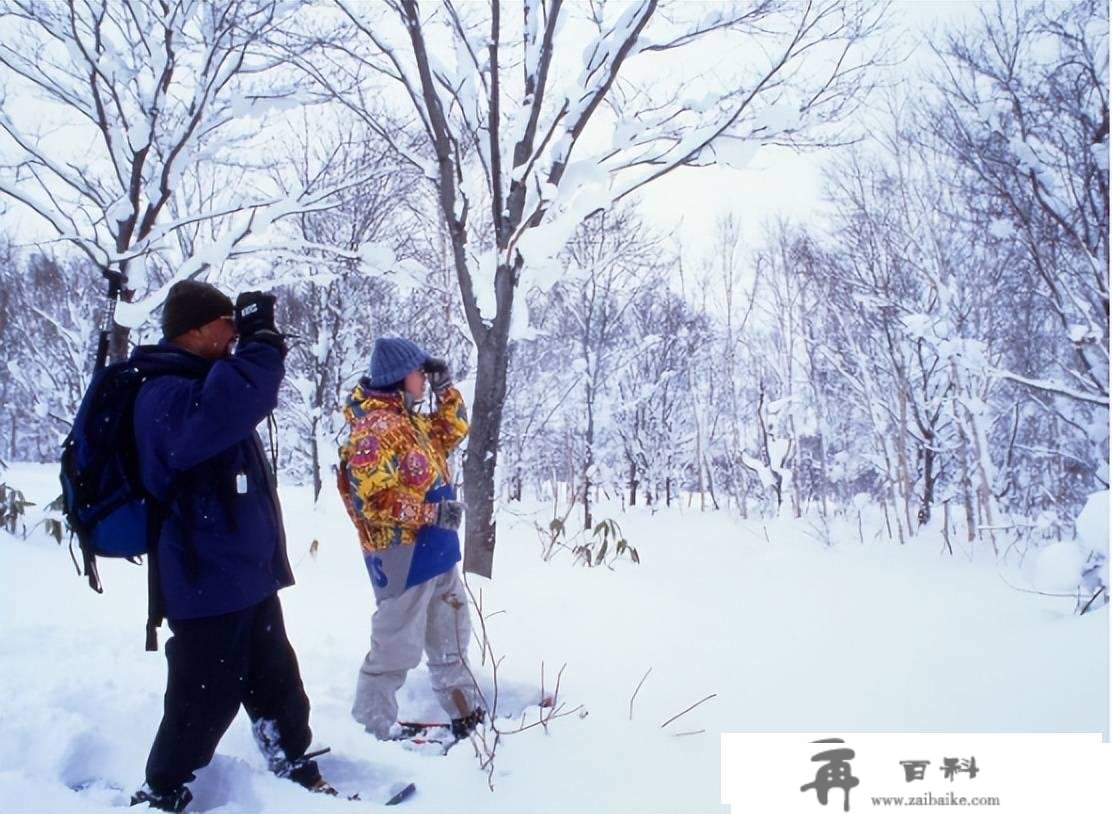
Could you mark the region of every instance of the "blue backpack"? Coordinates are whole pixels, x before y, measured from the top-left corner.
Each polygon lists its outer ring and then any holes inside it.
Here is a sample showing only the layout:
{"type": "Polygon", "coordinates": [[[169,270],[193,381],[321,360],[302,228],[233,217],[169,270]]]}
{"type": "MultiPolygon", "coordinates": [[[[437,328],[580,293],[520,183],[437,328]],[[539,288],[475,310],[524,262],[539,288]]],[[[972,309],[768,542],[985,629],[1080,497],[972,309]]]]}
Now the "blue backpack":
{"type": "MultiPolygon", "coordinates": [[[[70,432],[63,444],[60,462],[63,512],[72,533],[77,537],[90,587],[101,594],[103,588],[96,565],[96,557],[126,558],[138,564],[140,555],[152,553],[160,530],[163,506],[143,488],[138,465],[138,456],[133,427],[135,401],[142,384],[152,377],[172,372],[158,363],[134,358],[96,370],[83,398],[70,432]]],[[[152,564],[150,575],[150,613],[148,621],[148,649],[156,649],[152,631],[161,619],[157,594],[157,579],[152,564]]]]}

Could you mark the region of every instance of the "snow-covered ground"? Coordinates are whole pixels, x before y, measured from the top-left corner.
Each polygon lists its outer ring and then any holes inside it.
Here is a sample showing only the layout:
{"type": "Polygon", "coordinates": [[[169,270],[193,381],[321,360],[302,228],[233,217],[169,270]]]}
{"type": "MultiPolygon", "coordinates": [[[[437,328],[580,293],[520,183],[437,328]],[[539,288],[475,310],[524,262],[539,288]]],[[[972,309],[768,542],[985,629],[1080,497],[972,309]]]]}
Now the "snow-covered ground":
{"type": "MultiPolygon", "coordinates": [[[[1108,608],[1077,618],[1073,601],[1026,593],[1031,562],[999,564],[988,554],[940,556],[941,536],[926,532],[906,546],[859,537],[856,523],[834,528],[830,548],[806,521],[745,521],[692,509],[614,514],[604,506],[596,515],[615,517],[642,559],[639,566],[622,559],[613,569],[573,567],[566,553],[545,564],[534,524],[552,510],[502,512],[494,581],[471,578],[472,590],[481,588],[488,633],[498,657],[499,714],[518,713],[536,721],[542,666],[548,691],[563,666],[558,702],[581,711],[500,740],[489,782],[470,745],[461,745],[441,759],[373,741],[348,715],[356,672],[367,644],[373,597],[349,522],[332,494],[314,511],[308,489],[283,490],[291,558],[299,584],[282,593],[288,626],[312,704],[316,743],[333,749],[320,761],[326,777],[345,790],[362,792],[366,803],[321,798],[267,775],[242,713],[223,740],[215,760],[195,781],[192,812],[351,812],[377,810],[394,783],[415,780],[420,791],[402,807],[412,812],[720,812],[719,733],[741,731],[867,731],[1108,732],[1108,608]],[[666,726],[668,719],[712,693],[712,698],[666,726]]],[[[163,655],[144,653],[145,571],[122,562],[102,565],[105,595],[94,595],[76,575],[66,550],[37,529],[25,540],[0,533],[0,812],[100,812],[126,804],[126,795],[141,781],[146,754],[159,719],[165,671],[163,655]]],[[[54,468],[16,465],[4,477],[33,500],[46,502],[58,493],[54,468]]],[[[439,716],[423,666],[412,675],[401,697],[403,716],[439,716]]],[[[477,667],[485,693],[494,691],[490,664],[477,667]]]]}

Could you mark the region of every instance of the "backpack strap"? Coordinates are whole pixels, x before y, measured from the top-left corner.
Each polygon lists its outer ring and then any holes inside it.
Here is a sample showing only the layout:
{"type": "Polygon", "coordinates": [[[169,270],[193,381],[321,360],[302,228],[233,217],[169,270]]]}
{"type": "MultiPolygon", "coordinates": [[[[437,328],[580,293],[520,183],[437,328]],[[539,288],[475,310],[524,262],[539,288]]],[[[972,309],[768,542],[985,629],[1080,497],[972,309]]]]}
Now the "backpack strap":
{"type": "Polygon", "coordinates": [[[83,556],[84,572],[88,579],[90,588],[96,592],[102,594],[103,588],[96,562],[96,556],[91,546],[82,542],[80,546],[83,556]]]}
{"type": "Polygon", "coordinates": [[[146,633],[145,650],[149,652],[156,652],[158,648],[157,630],[161,625],[164,618],[164,605],[160,586],[157,562],[157,546],[152,548],[148,554],[147,568],[148,582],[148,611],[146,623],[146,633]]]}
{"type": "Polygon", "coordinates": [[[87,545],[84,539],[78,537],[78,547],[82,555],[82,564],[78,563],[74,551],[74,542],[75,532],[71,525],[70,529],[68,550],[78,576],[87,576],[90,588],[99,593],[103,593],[103,588],[96,565],[96,556],[91,547],[87,545]]]}
{"type": "Polygon", "coordinates": [[[161,625],[165,617],[165,609],[158,568],[158,544],[164,517],[168,512],[168,505],[148,496],[150,510],[148,516],[148,540],[147,565],[148,587],[148,610],[146,624],[146,632],[145,651],[156,652],[158,648],[157,630],[161,625]]]}
{"type": "MultiPolygon", "coordinates": [[[[148,494],[147,498],[149,507],[147,536],[148,542],[146,558],[147,570],[148,594],[147,617],[145,627],[145,651],[150,652],[158,652],[158,630],[165,618],[165,606],[161,588],[158,564],[158,544],[163,522],[173,500],[174,483],[171,488],[165,503],[148,494]]],[[[168,374],[175,374],[179,372],[176,368],[156,362],[146,362],[140,367],[148,379],[168,374]]]]}

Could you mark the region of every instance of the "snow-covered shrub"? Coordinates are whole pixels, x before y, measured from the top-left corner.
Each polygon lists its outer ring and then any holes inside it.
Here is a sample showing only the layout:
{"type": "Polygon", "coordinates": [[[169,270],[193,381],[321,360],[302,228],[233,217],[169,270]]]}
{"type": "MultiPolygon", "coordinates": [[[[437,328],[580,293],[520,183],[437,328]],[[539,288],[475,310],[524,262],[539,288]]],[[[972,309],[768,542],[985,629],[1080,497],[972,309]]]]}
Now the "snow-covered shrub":
{"type": "Polygon", "coordinates": [[[1091,495],[1075,522],[1079,545],[1086,554],[1081,573],[1081,593],[1090,597],[1079,609],[1080,614],[1109,603],[1109,574],[1108,570],[1109,550],[1109,492],[1105,490],[1091,495]]]}

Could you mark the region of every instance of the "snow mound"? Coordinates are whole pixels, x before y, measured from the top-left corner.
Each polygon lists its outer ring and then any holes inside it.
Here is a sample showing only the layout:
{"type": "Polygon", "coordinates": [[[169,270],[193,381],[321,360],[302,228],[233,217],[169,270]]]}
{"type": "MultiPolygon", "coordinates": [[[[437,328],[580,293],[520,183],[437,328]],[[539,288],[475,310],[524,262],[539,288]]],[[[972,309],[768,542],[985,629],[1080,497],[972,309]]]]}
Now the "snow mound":
{"type": "Polygon", "coordinates": [[[1086,504],[1076,519],[1076,527],[1079,540],[1084,548],[1107,555],[1109,551],[1109,492],[1105,490],[1091,494],[1086,504]]]}
{"type": "Polygon", "coordinates": [[[1037,555],[1033,577],[1033,581],[1037,589],[1048,593],[1063,592],[1072,592],[1080,583],[1086,555],[1080,546],[1072,542],[1061,542],[1052,544],[1040,550],[1037,555]]]}

